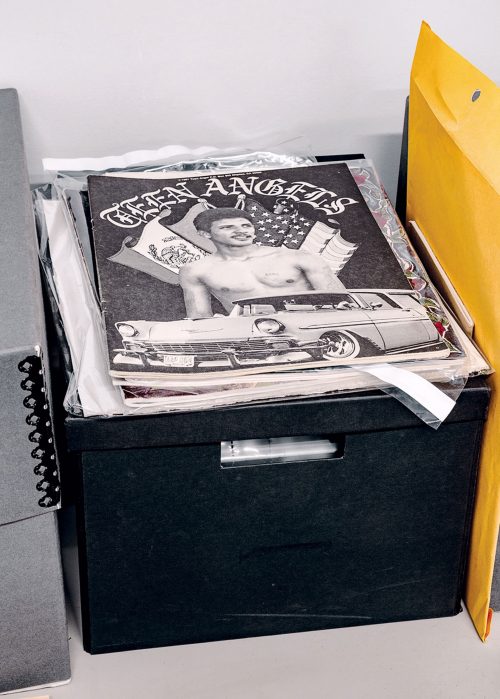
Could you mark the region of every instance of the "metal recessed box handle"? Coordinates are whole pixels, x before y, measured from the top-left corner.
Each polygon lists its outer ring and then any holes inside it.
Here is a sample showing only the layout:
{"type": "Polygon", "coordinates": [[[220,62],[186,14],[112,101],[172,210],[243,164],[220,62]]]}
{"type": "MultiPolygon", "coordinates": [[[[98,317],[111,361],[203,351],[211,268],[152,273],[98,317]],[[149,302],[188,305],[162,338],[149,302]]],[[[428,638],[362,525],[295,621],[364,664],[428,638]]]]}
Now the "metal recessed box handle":
{"type": "Polygon", "coordinates": [[[278,437],[259,439],[235,440],[221,442],[221,468],[227,468],[244,467],[305,461],[339,458],[342,454],[340,441],[323,437],[307,436],[297,437],[278,437]]]}

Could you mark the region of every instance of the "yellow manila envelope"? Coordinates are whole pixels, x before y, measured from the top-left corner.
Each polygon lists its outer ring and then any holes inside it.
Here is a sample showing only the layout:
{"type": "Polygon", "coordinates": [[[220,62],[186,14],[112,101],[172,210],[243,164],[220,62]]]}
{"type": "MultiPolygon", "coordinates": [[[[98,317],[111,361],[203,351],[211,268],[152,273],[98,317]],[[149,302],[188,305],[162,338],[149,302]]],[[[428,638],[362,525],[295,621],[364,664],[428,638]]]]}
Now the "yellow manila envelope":
{"type": "Polygon", "coordinates": [[[492,396],[481,452],[465,601],[480,637],[484,640],[488,634],[491,617],[489,602],[500,517],[500,160],[500,89],[488,78],[448,46],[423,22],[411,72],[409,124],[407,217],[416,221],[473,318],[475,340],[496,372],[489,379],[492,396]]]}

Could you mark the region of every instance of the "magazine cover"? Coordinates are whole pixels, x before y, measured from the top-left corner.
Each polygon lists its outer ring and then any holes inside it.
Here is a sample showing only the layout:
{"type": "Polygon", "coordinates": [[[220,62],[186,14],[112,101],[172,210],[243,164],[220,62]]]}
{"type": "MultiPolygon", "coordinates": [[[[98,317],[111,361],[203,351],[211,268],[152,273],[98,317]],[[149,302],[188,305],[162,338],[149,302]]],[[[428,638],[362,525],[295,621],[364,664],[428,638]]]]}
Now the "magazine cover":
{"type": "Polygon", "coordinates": [[[411,286],[400,260],[373,217],[347,165],[336,163],[281,169],[159,179],[89,176],[89,192],[99,290],[107,332],[110,372],[114,377],[199,375],[217,371],[241,373],[449,356],[454,348],[444,335],[427,301],[411,286]]]}

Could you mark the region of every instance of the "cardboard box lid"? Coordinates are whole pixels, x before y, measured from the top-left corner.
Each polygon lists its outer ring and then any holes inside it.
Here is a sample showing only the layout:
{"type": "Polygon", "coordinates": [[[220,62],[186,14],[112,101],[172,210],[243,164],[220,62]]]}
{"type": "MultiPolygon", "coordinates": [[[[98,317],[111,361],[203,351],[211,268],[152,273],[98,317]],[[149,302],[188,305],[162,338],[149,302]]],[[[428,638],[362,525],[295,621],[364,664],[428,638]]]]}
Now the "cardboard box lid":
{"type": "MultiPolygon", "coordinates": [[[[68,450],[78,452],[99,450],[159,447],[175,445],[197,445],[236,439],[253,439],[269,437],[311,435],[335,435],[426,426],[420,419],[392,397],[376,391],[330,396],[235,406],[212,410],[103,418],[86,418],[68,417],[65,422],[68,450]]],[[[483,379],[477,378],[469,380],[446,422],[484,421],[488,409],[489,391],[483,379]]]]}
{"type": "Polygon", "coordinates": [[[58,473],[52,430],[52,421],[49,400],[48,374],[45,370],[44,359],[46,344],[43,305],[32,202],[25,159],[18,98],[15,89],[0,90],[0,224],[0,313],[1,321],[0,344],[0,474],[2,485],[0,492],[0,524],[30,517],[58,507],[60,497],[58,473]]]}

